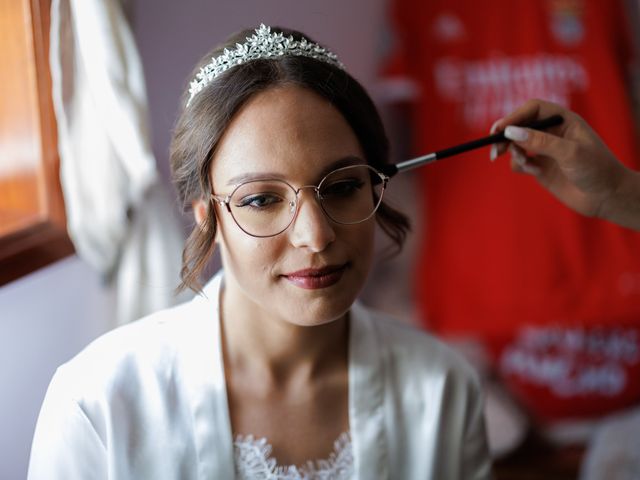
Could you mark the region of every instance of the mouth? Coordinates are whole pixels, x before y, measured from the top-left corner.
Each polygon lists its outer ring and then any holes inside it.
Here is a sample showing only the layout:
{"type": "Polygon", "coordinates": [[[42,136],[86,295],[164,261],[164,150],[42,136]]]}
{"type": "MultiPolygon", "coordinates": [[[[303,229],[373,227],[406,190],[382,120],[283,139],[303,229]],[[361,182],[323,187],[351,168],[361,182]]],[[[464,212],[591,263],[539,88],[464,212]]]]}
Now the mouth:
{"type": "Polygon", "coordinates": [[[341,278],[348,266],[348,263],[338,265],[331,265],[320,268],[313,268],[301,270],[281,275],[287,280],[294,285],[304,289],[310,289],[308,290],[327,288],[337,283],[341,278]]]}

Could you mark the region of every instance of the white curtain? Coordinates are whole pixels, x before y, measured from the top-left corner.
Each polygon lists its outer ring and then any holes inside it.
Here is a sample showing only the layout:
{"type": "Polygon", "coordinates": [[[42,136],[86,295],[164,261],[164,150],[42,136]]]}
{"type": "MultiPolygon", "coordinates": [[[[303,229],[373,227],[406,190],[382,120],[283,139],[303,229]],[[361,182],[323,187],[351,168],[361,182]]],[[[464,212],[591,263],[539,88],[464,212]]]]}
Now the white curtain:
{"type": "Polygon", "coordinates": [[[117,296],[117,324],[125,323],[177,302],[172,293],[179,280],[180,258],[183,239],[173,208],[160,182],[149,140],[147,125],[147,101],[142,67],[133,36],[119,2],[115,0],[52,0],[50,61],[61,164],[60,172],[68,221],[68,229],[78,255],[96,269],[115,288],[117,296]]]}

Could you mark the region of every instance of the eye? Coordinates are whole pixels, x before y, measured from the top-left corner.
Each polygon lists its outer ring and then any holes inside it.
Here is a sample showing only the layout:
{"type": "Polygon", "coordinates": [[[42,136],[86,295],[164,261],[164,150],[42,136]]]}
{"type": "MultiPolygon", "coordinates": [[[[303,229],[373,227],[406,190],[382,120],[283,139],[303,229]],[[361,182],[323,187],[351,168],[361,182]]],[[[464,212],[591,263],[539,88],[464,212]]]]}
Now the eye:
{"type": "Polygon", "coordinates": [[[364,182],[356,178],[351,179],[343,179],[335,181],[323,186],[320,192],[321,198],[343,197],[347,197],[356,193],[364,186],[364,182]]]}
{"type": "Polygon", "coordinates": [[[270,207],[274,206],[284,201],[282,197],[276,194],[268,193],[259,193],[245,196],[239,199],[236,203],[235,207],[249,207],[255,209],[266,209],[270,207]]]}

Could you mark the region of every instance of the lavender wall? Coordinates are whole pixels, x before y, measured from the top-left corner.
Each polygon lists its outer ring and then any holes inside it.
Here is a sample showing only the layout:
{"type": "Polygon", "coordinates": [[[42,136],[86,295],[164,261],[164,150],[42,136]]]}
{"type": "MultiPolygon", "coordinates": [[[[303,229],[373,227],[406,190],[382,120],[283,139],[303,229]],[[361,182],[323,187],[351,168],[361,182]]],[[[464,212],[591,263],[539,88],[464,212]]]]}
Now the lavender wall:
{"type": "Polygon", "coordinates": [[[1,387],[0,408],[0,480],[16,480],[25,478],[32,436],[40,406],[50,379],[58,365],[68,360],[90,341],[108,329],[113,315],[113,304],[111,292],[104,288],[98,276],[76,257],[72,256],[26,277],[0,288],[0,383],[1,387]]]}

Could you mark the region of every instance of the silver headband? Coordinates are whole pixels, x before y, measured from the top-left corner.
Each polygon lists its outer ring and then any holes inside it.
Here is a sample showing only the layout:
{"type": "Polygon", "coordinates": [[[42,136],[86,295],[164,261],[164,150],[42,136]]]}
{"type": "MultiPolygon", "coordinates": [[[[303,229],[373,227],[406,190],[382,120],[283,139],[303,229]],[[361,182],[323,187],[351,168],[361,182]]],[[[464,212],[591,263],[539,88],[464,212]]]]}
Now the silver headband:
{"type": "Polygon", "coordinates": [[[283,56],[304,56],[328,63],[344,70],[344,65],[340,62],[335,54],[315,43],[308,41],[305,37],[298,41],[291,36],[285,36],[281,33],[272,33],[270,27],[261,24],[255,31],[254,35],[247,37],[244,43],[237,43],[234,50],[225,49],[221,55],[212,58],[212,61],[200,69],[195,78],[190,84],[188,106],[198,92],[202,90],[213,80],[223,72],[234,66],[243,64],[252,60],[283,56]]]}

